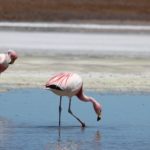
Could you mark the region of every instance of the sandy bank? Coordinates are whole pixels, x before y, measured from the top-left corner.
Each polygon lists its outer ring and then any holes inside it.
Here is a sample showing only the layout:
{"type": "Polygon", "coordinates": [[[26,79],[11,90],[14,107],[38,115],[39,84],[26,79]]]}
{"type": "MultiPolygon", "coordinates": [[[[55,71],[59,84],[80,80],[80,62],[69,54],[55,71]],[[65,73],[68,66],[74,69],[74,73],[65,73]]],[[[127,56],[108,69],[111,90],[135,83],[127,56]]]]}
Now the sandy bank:
{"type": "Polygon", "coordinates": [[[9,89],[18,88],[44,88],[45,83],[51,75],[57,72],[64,71],[70,71],[79,73],[82,77],[84,82],[84,87],[87,89],[94,90],[102,92],[150,92],[150,62],[149,58],[145,58],[113,57],[102,57],[98,56],[78,55],[80,56],[74,55],[66,55],[49,55],[48,57],[44,56],[32,56],[28,55],[28,56],[23,55],[18,59],[14,65],[10,67],[7,71],[2,74],[0,80],[1,80],[0,87],[1,87],[0,91],[4,91],[9,89]]]}

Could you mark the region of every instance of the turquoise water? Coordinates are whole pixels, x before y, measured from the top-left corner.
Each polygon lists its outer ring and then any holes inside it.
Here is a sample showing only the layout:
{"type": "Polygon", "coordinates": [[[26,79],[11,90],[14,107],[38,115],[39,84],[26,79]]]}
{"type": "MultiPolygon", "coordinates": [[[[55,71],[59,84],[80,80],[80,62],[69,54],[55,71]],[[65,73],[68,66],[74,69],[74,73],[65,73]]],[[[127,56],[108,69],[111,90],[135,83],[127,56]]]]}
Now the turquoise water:
{"type": "Polygon", "coordinates": [[[68,100],[65,96],[63,99],[62,122],[62,127],[58,129],[58,113],[59,97],[46,90],[40,89],[22,89],[18,90],[12,90],[5,93],[0,93],[0,150],[70,150],[92,150],[90,149],[99,150],[146,150],[150,149],[150,116],[149,118],[150,110],[150,95],[140,94],[103,94],[95,92],[91,92],[87,91],[86,94],[91,96],[98,100],[103,105],[103,111],[102,120],[99,122],[96,121],[97,117],[95,114],[91,104],[82,102],[73,97],[72,106],[72,110],[81,120],[85,122],[87,127],[83,129],[77,121],[67,112],[68,108],[68,100]]]}

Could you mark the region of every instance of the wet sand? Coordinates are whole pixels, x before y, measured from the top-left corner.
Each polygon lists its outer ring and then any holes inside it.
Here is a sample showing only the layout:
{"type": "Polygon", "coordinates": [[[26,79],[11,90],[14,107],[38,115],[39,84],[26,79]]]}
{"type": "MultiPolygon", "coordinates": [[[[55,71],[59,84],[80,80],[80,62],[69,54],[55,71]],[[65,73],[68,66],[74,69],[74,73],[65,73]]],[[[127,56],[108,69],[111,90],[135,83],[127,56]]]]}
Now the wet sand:
{"type": "Polygon", "coordinates": [[[55,54],[49,54],[49,56],[45,56],[44,54],[35,55],[27,54],[29,55],[21,54],[19,58],[14,65],[10,66],[1,76],[1,82],[0,87],[1,87],[0,91],[10,90],[16,88],[44,88],[45,83],[52,74],[63,71],[67,71],[76,72],[80,74],[84,82],[84,86],[86,89],[95,90],[103,93],[112,92],[150,92],[150,60],[149,58],[143,57],[137,58],[139,57],[116,56],[104,56],[99,54],[97,55],[90,55],[86,54],[82,55],[70,54],[63,54],[57,53],[55,54]]]}

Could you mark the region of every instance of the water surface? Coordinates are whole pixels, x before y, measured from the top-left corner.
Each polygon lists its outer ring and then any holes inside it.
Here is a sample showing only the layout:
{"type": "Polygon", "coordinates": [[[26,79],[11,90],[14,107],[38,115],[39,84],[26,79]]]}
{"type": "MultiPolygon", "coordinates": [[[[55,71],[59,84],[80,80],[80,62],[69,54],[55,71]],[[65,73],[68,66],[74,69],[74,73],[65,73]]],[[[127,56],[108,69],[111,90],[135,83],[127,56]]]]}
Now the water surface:
{"type": "Polygon", "coordinates": [[[94,92],[86,92],[86,94],[91,96],[98,100],[103,106],[103,113],[102,120],[99,122],[96,121],[96,116],[93,109],[91,104],[78,101],[76,97],[73,97],[72,107],[72,111],[82,120],[86,123],[87,127],[83,129],[77,121],[67,112],[68,106],[68,101],[66,97],[63,98],[62,123],[62,126],[59,130],[58,125],[58,113],[59,97],[48,91],[41,89],[22,89],[16,90],[9,91],[5,93],[0,93],[0,149],[5,150],[55,150],[53,149],[60,150],[92,150],[90,149],[99,150],[115,150],[119,149],[146,150],[150,148],[150,141],[149,143],[150,135],[150,116],[149,118],[150,110],[150,95],[130,94],[102,94],[94,92]]]}

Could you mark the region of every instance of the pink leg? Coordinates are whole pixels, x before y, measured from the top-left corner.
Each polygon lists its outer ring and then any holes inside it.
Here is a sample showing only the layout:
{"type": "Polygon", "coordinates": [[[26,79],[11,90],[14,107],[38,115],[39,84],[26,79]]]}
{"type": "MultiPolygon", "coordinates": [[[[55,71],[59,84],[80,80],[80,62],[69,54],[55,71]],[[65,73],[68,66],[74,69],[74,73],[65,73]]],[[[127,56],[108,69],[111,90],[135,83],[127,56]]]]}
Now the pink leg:
{"type": "Polygon", "coordinates": [[[82,127],[85,127],[85,123],[84,123],[76,116],[72,113],[71,108],[71,99],[70,97],[69,102],[68,112],[81,123],[82,127]]]}
{"type": "Polygon", "coordinates": [[[62,101],[62,96],[60,96],[59,111],[59,128],[61,124],[61,113],[62,109],[61,105],[62,101]]]}

